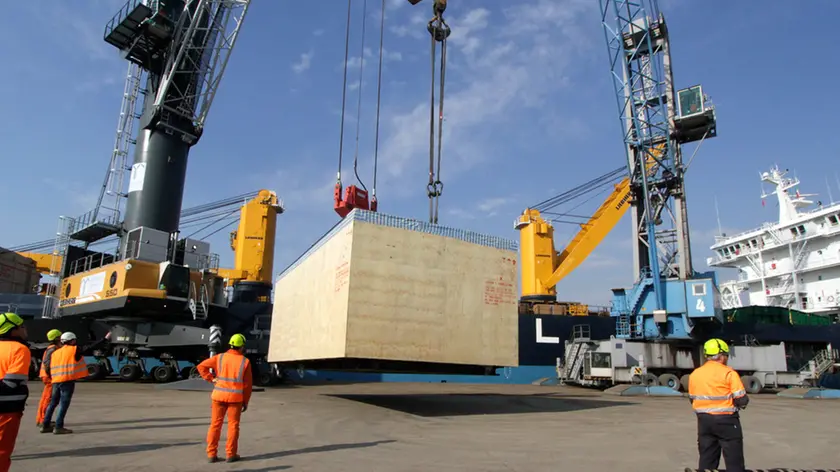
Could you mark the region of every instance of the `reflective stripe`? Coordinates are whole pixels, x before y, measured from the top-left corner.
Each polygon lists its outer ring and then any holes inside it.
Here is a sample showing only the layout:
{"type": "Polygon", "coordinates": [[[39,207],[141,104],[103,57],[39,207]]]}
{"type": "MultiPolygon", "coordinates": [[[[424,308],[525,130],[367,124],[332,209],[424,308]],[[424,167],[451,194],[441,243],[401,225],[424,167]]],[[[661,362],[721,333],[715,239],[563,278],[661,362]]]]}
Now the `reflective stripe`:
{"type": "Polygon", "coordinates": [[[27,380],[16,380],[2,379],[2,383],[10,387],[11,388],[15,388],[21,385],[27,385],[27,380]]]}
{"type": "Polygon", "coordinates": [[[699,400],[726,400],[731,399],[733,398],[733,394],[730,394],[721,396],[699,395],[689,395],[689,398],[699,400]]]}
{"type": "Polygon", "coordinates": [[[734,407],[730,407],[726,408],[705,408],[695,409],[695,413],[716,413],[733,412],[733,413],[738,411],[738,409],[734,407]]]}
{"type": "Polygon", "coordinates": [[[223,353],[219,355],[217,363],[215,381],[213,391],[215,392],[231,394],[239,396],[244,395],[244,376],[247,360],[247,359],[243,354],[237,374],[235,378],[220,376],[218,374],[222,373],[223,366],[225,366],[224,360],[226,354],[223,353]]]}
{"type": "Polygon", "coordinates": [[[23,401],[27,399],[28,395],[24,394],[22,395],[8,395],[4,396],[0,395],[0,402],[2,402],[23,401]]]}
{"type": "Polygon", "coordinates": [[[746,391],[744,390],[738,390],[734,392],[733,391],[732,397],[736,398],[739,397],[740,397],[746,394],[746,391]]]}
{"type": "Polygon", "coordinates": [[[28,380],[28,375],[24,374],[18,374],[9,373],[5,374],[4,379],[13,380],[28,380]]]}

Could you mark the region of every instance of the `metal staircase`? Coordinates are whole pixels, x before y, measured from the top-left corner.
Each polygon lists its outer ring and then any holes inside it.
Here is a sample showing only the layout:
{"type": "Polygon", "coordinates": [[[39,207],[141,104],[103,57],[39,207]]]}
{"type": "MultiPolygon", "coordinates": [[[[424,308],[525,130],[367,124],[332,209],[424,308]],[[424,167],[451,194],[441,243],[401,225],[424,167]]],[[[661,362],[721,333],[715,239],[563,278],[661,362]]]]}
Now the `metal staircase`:
{"type": "Polygon", "coordinates": [[[579,379],[586,353],[589,349],[590,335],[590,325],[577,325],[573,327],[571,338],[566,345],[565,359],[563,368],[560,374],[560,380],[575,382],[579,379]]]}
{"type": "Polygon", "coordinates": [[[809,382],[814,385],[817,385],[821,376],[830,370],[835,365],[835,360],[832,352],[827,349],[823,349],[818,351],[814,357],[801,368],[799,376],[802,381],[809,382]]]}
{"type": "Polygon", "coordinates": [[[65,265],[68,248],[71,240],[69,235],[75,226],[74,219],[60,215],[50,265],[50,272],[47,276],[52,280],[46,283],[45,298],[42,313],[42,317],[47,318],[56,318],[58,305],[59,293],[65,265]]]}
{"type": "Polygon", "coordinates": [[[209,302],[209,295],[206,286],[202,284],[198,290],[195,283],[191,282],[190,286],[188,306],[194,320],[207,320],[207,306],[209,302]]]}

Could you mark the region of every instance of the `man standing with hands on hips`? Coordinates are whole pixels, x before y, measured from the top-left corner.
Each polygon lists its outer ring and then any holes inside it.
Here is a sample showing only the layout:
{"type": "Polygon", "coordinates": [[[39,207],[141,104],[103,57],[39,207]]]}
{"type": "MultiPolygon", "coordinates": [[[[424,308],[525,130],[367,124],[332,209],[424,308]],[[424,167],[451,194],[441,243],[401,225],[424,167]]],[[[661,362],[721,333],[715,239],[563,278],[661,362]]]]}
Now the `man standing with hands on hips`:
{"type": "Polygon", "coordinates": [[[219,462],[217,455],[222,425],[226,415],[228,422],[228,430],[226,446],[226,462],[234,462],[239,460],[238,449],[239,427],[241,413],[247,410],[252,391],[252,373],[250,361],[244,356],[245,338],[242,334],[234,334],[229,341],[230,348],[227,352],[215,355],[197,365],[197,369],[202,378],[214,384],[211,396],[212,403],[211,422],[207,437],[207,452],[209,463],[219,462]]]}

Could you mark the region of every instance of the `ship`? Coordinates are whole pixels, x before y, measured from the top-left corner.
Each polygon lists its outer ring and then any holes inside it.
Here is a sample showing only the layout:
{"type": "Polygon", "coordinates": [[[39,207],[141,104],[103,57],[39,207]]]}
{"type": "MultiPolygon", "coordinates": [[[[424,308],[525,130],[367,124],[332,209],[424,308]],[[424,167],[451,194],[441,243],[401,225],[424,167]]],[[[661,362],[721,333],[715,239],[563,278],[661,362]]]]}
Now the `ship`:
{"type": "Polygon", "coordinates": [[[774,167],[760,174],[761,182],[773,185],[772,191],[762,194],[762,203],[767,197],[775,196],[779,206],[778,221],[765,223],[757,228],[730,236],[721,233],[711,247],[714,255],[706,261],[711,268],[733,268],[737,270],[737,278],[720,283],[721,302],[723,309],[736,309],[746,306],[758,306],[787,308],[836,320],[840,311],[840,203],[825,204],[808,199],[817,194],[801,194],[798,188],[799,179],[787,177],[788,171],[774,167]]]}

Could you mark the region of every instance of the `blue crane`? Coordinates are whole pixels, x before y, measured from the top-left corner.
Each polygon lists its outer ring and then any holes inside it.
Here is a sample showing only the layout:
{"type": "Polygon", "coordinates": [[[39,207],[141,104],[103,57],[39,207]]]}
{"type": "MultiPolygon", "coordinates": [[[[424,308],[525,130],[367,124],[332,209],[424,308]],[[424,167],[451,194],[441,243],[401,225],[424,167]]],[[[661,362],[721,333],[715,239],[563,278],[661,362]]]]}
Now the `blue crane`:
{"type": "Polygon", "coordinates": [[[716,137],[715,110],[699,85],[680,90],[675,98],[667,24],[655,0],[599,0],[602,19],[630,177],[633,249],[636,280],[632,288],[613,289],[611,316],[616,318],[617,337],[628,339],[676,340],[693,338],[706,327],[712,327],[723,321],[714,272],[698,273],[693,270],[691,259],[684,176],[688,166],[683,160],[681,145],[716,137]]]}

